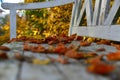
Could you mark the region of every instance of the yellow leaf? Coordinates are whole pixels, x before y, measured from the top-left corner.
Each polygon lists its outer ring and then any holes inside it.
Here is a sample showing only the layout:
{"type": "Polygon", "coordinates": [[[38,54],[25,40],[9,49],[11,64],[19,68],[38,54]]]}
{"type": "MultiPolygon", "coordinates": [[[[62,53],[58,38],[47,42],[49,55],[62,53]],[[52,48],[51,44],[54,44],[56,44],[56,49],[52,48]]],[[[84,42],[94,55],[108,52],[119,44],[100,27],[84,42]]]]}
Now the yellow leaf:
{"type": "Polygon", "coordinates": [[[88,38],[87,41],[90,42],[94,42],[95,38],[88,38]]]}
{"type": "Polygon", "coordinates": [[[50,63],[50,59],[41,60],[39,59],[34,59],[32,60],[33,64],[38,64],[45,65],[50,63]]]}
{"type": "Polygon", "coordinates": [[[38,31],[32,31],[35,33],[32,35],[36,35],[38,31]]]}

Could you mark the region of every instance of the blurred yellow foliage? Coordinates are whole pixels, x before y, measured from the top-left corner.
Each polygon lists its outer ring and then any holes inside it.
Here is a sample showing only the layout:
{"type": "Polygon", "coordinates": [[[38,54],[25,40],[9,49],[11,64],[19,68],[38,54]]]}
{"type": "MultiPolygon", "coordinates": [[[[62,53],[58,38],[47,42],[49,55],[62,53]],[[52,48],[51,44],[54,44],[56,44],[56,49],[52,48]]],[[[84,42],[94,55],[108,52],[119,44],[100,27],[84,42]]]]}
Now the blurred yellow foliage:
{"type": "Polygon", "coordinates": [[[10,34],[9,36],[9,33],[5,33],[7,34],[0,36],[0,45],[2,45],[4,43],[8,42],[10,34]]]}

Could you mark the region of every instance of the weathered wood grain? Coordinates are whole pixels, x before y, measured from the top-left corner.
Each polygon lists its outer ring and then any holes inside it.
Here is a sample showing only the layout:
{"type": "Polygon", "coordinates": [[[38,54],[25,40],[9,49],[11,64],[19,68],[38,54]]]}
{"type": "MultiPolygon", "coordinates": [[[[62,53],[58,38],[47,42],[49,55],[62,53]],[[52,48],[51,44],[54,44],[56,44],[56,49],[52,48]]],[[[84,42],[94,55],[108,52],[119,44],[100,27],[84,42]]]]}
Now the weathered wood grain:
{"type": "Polygon", "coordinates": [[[17,61],[15,58],[15,54],[18,53],[23,54],[23,42],[14,42],[10,43],[4,43],[3,46],[6,46],[10,48],[10,51],[4,51],[6,52],[9,59],[5,61],[0,61],[0,80],[19,80],[19,78],[21,67],[21,62],[17,61]]]}
{"type": "Polygon", "coordinates": [[[106,77],[104,77],[92,74],[87,72],[85,66],[82,65],[78,63],[79,64],[71,64],[65,65],[59,64],[55,65],[62,71],[64,75],[68,76],[68,80],[110,80],[106,77]],[[99,78],[98,79],[98,77],[99,77],[99,78]]]}
{"type": "Polygon", "coordinates": [[[0,61],[0,80],[17,80],[17,78],[19,67],[18,68],[19,64],[18,62],[8,61],[0,61]]]}
{"type": "MultiPolygon", "coordinates": [[[[84,64],[82,60],[77,60],[69,58],[68,57],[69,64],[62,64],[56,61],[57,62],[52,62],[48,64],[35,64],[27,62],[28,61],[23,62],[19,62],[14,60],[2,61],[0,63],[0,80],[110,80],[109,77],[102,76],[89,73],[86,69],[86,65],[84,64]]],[[[59,55],[57,54],[52,54],[40,53],[36,53],[29,51],[22,51],[23,49],[23,43],[15,42],[14,43],[4,44],[12,49],[12,52],[21,51],[23,52],[19,54],[23,54],[25,56],[29,56],[27,57],[33,56],[38,59],[43,60],[50,59],[48,58],[53,58],[57,59],[59,55]]],[[[91,46],[85,47],[80,47],[79,51],[94,51],[99,48],[101,48],[101,47],[106,49],[107,50],[102,53],[107,54],[108,52],[112,52],[116,51],[115,47],[106,45],[97,45],[96,43],[92,43],[91,46]]],[[[47,48],[50,45],[44,44],[42,44],[43,46],[47,48]]],[[[80,42],[72,42],[72,44],[76,44],[80,42]]],[[[119,63],[116,63],[116,66],[119,66],[119,63]]],[[[35,44],[29,44],[32,45],[37,45],[35,44]]],[[[99,52],[98,54],[101,54],[102,52],[101,53],[99,52]]]]}
{"type": "Polygon", "coordinates": [[[40,65],[30,64],[24,63],[22,67],[21,80],[67,80],[58,72],[57,68],[56,68],[52,65],[40,65]]]}
{"type": "Polygon", "coordinates": [[[23,54],[24,53],[23,48],[23,42],[13,42],[11,43],[4,43],[3,46],[5,46],[9,48],[11,48],[9,49],[11,50],[6,52],[9,58],[12,59],[14,58],[16,52],[17,53],[23,54]]]}
{"type": "MultiPolygon", "coordinates": [[[[62,75],[61,74],[54,65],[50,63],[51,64],[45,64],[47,65],[42,64],[44,65],[41,64],[23,63],[21,73],[21,80],[66,80],[66,78],[62,75]]],[[[29,52],[25,52],[24,55],[29,56],[33,56],[37,58],[37,59],[44,60],[49,58],[44,54],[36,53],[29,52]]]]}

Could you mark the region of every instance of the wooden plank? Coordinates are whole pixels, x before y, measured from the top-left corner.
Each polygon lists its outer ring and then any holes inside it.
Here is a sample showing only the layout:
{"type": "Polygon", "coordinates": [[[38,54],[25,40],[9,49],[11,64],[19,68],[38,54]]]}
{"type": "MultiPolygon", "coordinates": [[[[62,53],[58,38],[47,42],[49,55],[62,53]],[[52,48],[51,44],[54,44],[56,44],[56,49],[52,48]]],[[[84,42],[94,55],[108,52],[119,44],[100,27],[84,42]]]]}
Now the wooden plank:
{"type": "Polygon", "coordinates": [[[19,53],[23,54],[23,46],[24,42],[13,42],[9,43],[4,43],[3,46],[6,46],[10,48],[10,51],[8,52],[21,52],[19,53]]]}
{"type": "Polygon", "coordinates": [[[102,25],[107,17],[109,11],[110,1],[111,0],[102,0],[100,13],[99,20],[99,25],[102,25]]]}
{"type": "Polygon", "coordinates": [[[23,54],[23,42],[12,42],[10,43],[4,43],[3,46],[6,46],[10,48],[10,49],[11,50],[6,52],[9,58],[12,59],[14,58],[15,53],[18,53],[23,54]]]}
{"type": "MultiPolygon", "coordinates": [[[[69,70],[69,67],[71,67],[71,66],[75,66],[75,65],[79,64],[77,60],[68,58],[68,61],[69,63],[68,64],[62,64],[63,63],[57,62],[57,61],[54,63],[54,65],[57,68],[57,70],[59,70],[59,72],[61,72],[66,77],[66,80],[79,80],[81,76],[78,76],[80,74],[76,72],[74,73],[74,71],[76,69],[76,67],[72,67],[73,69],[72,70],[69,70]],[[61,67],[65,67],[66,66],[66,69],[63,70],[63,69],[61,69],[61,67]],[[68,66],[68,69],[67,69],[68,66]],[[68,70],[69,70],[69,71],[68,70]],[[72,73],[73,73],[73,74],[72,73]]],[[[48,54],[48,57],[50,57],[50,58],[58,59],[59,55],[56,54],[48,54]]],[[[61,57],[66,58],[64,56],[61,57]]],[[[82,68],[79,66],[80,69],[82,68]]],[[[83,69],[82,69],[83,70],[83,69]]],[[[83,76],[84,77],[84,76],[83,76]]]]}
{"type": "Polygon", "coordinates": [[[0,61],[0,80],[17,80],[17,78],[19,67],[18,66],[18,62],[10,61],[0,61]]]}
{"type": "MultiPolygon", "coordinates": [[[[21,75],[20,79],[21,77],[21,80],[66,80],[66,79],[57,69],[53,64],[44,65],[43,63],[43,65],[39,64],[34,64],[30,63],[32,64],[28,63],[23,63],[22,68],[21,75]]],[[[40,60],[44,59],[48,59],[48,57],[44,54],[28,52],[25,52],[24,55],[28,56],[32,56],[31,55],[36,57],[38,59],[42,59],[40,60]]]]}
{"type": "Polygon", "coordinates": [[[47,54],[41,53],[34,53],[30,51],[24,51],[24,56],[32,57],[32,56],[36,58],[41,60],[48,59],[46,55],[47,54]]]}
{"type": "Polygon", "coordinates": [[[108,54],[110,52],[114,52],[118,50],[114,47],[109,45],[105,45],[103,44],[97,45],[96,43],[92,43],[90,46],[84,47],[81,46],[80,49],[80,51],[87,52],[92,52],[90,51],[95,52],[99,55],[104,54],[108,54]],[[104,48],[105,50],[106,51],[99,52],[95,51],[100,48],[104,48]]]}
{"type": "MultiPolygon", "coordinates": [[[[64,63],[64,65],[57,62],[55,63],[51,63],[47,65],[34,64],[30,63],[25,63],[27,62],[22,63],[20,68],[15,64],[15,70],[17,69],[16,73],[15,72],[16,71],[12,71],[15,73],[15,79],[13,79],[13,77],[12,75],[12,79],[10,79],[8,80],[14,80],[18,80],[19,77],[19,80],[81,80],[79,79],[86,80],[110,80],[106,77],[105,77],[93,74],[87,72],[86,69],[85,65],[84,65],[79,61],[73,59],[69,59],[70,64],[66,64],[66,66],[64,63]],[[18,72],[18,68],[19,69],[19,73],[17,73],[18,72]]],[[[44,52],[44,54],[38,53],[34,53],[29,51],[25,51],[24,54],[26,56],[33,56],[37,58],[38,59],[48,59],[50,57],[54,58],[58,58],[58,57],[57,53],[56,55],[54,54],[50,54],[46,55],[44,52]]],[[[101,46],[106,48],[107,50],[105,51],[109,52],[116,50],[112,47],[103,45],[96,46],[96,44],[92,44],[91,46],[85,47],[81,47],[80,50],[90,50],[90,51],[94,50],[99,47],[101,46]]],[[[15,44],[13,43],[7,44],[5,44],[3,45],[10,46],[11,49],[14,48],[18,49],[19,52],[19,48],[20,46],[22,47],[23,43],[21,43],[15,42],[19,44],[15,44]]],[[[7,73],[11,73],[11,70],[13,70],[14,68],[11,69],[11,68],[10,67],[10,72],[8,72],[9,70],[5,69],[7,70],[6,74],[1,73],[6,76],[10,76],[11,75],[7,73]]],[[[1,66],[2,66],[0,62],[0,73],[1,71],[2,73],[1,69],[6,68],[4,67],[1,68],[1,66]]],[[[44,47],[48,47],[48,45],[47,44],[43,44],[44,47]]],[[[9,79],[5,79],[3,77],[3,80],[7,80],[9,79]]],[[[14,65],[13,63],[11,64],[10,62],[10,65],[14,65]]],[[[31,44],[29,45],[33,45],[35,44],[31,44]]]]}
{"type": "Polygon", "coordinates": [[[21,10],[28,9],[35,9],[44,8],[48,8],[58,6],[64,5],[70,3],[74,2],[74,0],[53,0],[51,1],[44,2],[32,3],[26,3],[28,4],[22,3],[2,3],[2,7],[5,9],[17,9],[15,10],[19,9],[23,9],[21,10]]]}
{"type": "Polygon", "coordinates": [[[101,0],[96,0],[95,3],[94,11],[93,16],[92,26],[93,25],[98,25],[98,23],[100,12],[101,0]]]}
{"type": "Polygon", "coordinates": [[[32,64],[24,63],[22,69],[21,80],[67,80],[62,76],[61,76],[57,69],[52,65],[36,65],[32,64]]]}
{"type": "Polygon", "coordinates": [[[82,4],[82,0],[76,0],[76,4],[74,5],[75,7],[75,12],[74,10],[75,14],[74,15],[75,17],[73,22],[74,22],[73,26],[76,25],[78,18],[78,17],[80,14],[80,9],[82,4]]]}
{"type": "Polygon", "coordinates": [[[79,63],[80,64],[77,63],[75,64],[67,64],[69,65],[56,64],[56,65],[64,74],[64,75],[68,76],[68,80],[110,80],[107,78],[103,77],[89,73],[86,71],[86,67],[82,65],[79,63]]]}
{"type": "Polygon", "coordinates": [[[10,39],[15,38],[16,38],[16,10],[15,9],[11,9],[10,12],[10,39]]]}
{"type": "Polygon", "coordinates": [[[75,1],[74,5],[73,3],[72,15],[71,17],[72,21],[72,25],[70,26],[74,26],[75,25],[76,17],[77,16],[76,13],[78,7],[77,3],[78,5],[78,1],[76,0],[75,1]]]}
{"type": "MultiPolygon", "coordinates": [[[[117,12],[120,7],[120,0],[115,0],[115,1],[109,13],[107,18],[106,19],[104,23],[104,25],[111,25],[114,18],[117,12]]],[[[119,13],[120,15],[120,12],[119,13]]]]}
{"type": "Polygon", "coordinates": [[[6,52],[8,56],[9,59],[5,61],[0,61],[0,80],[19,80],[20,70],[21,66],[21,62],[20,62],[16,60],[15,59],[15,53],[18,53],[23,54],[23,42],[13,42],[11,43],[6,43],[2,45],[5,46],[6,46],[10,48],[10,49],[11,50],[6,52]]]}
{"type": "Polygon", "coordinates": [[[87,1],[86,8],[86,13],[87,19],[87,23],[88,27],[90,25],[92,25],[93,12],[92,1],[93,0],[85,0],[87,1]]]}
{"type": "Polygon", "coordinates": [[[84,27],[86,26],[82,27],[84,26],[78,27],[73,27],[73,31],[72,34],[77,33],[78,35],[85,36],[89,36],[99,38],[111,40],[116,41],[120,41],[120,35],[117,33],[120,33],[120,25],[113,25],[109,26],[92,26],[84,27]]]}
{"type": "Polygon", "coordinates": [[[73,5],[71,18],[70,25],[69,32],[68,36],[69,34],[69,37],[72,32],[72,27],[74,26],[74,22],[75,18],[74,20],[75,16],[75,10],[76,12],[75,5],[77,4],[76,1],[76,0],[75,1],[75,3],[73,5]]]}
{"type": "MultiPolygon", "coordinates": [[[[67,77],[67,79],[65,80],[109,80],[109,78],[107,77],[98,75],[92,74],[86,71],[86,65],[83,64],[82,60],[77,60],[68,58],[69,64],[61,64],[57,62],[55,63],[56,69],[57,67],[59,71],[67,77]]],[[[81,51],[85,52],[88,51],[94,51],[94,53],[96,49],[101,48],[101,47],[106,49],[106,51],[102,52],[95,52],[99,54],[97,55],[105,54],[109,54],[107,53],[116,51],[116,48],[112,46],[104,45],[97,45],[96,43],[92,43],[91,46],[86,47],[82,47],[81,45],[80,50],[81,51]]],[[[50,55],[52,54],[48,54],[49,57],[57,59],[58,57],[58,55],[57,54],[53,55],[55,54],[50,55]]],[[[76,42],[72,43],[75,44],[75,43],[76,42]]]]}
{"type": "Polygon", "coordinates": [[[78,19],[76,25],[73,26],[79,26],[80,22],[81,22],[84,12],[86,8],[87,1],[85,0],[85,2],[82,7],[80,12],[80,16],[79,14],[78,19]]]}

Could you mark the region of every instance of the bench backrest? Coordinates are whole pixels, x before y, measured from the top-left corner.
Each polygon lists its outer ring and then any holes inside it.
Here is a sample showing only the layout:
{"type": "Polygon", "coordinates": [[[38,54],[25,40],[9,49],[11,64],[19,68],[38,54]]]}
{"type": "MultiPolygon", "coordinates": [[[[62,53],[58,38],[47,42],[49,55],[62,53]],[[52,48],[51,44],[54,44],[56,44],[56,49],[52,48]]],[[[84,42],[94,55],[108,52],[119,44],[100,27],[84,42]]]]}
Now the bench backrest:
{"type": "Polygon", "coordinates": [[[117,41],[120,41],[120,25],[114,24],[113,23],[116,18],[120,18],[120,0],[113,0],[114,2],[112,6],[110,6],[110,1],[113,1],[111,0],[84,0],[84,2],[82,5],[82,0],[78,0],[77,4],[79,4],[79,6],[76,6],[76,9],[78,9],[75,14],[69,31],[71,31],[68,33],[72,34],[77,33],[78,35],[87,36],[100,38],[105,39],[117,41]],[[84,16],[86,16],[86,21],[87,25],[86,26],[82,26],[81,23],[83,19],[84,16]],[[94,3],[91,1],[95,1],[95,2],[94,6],[92,3],[94,3]],[[117,13],[117,17],[116,15],[117,13]]]}
{"type": "Polygon", "coordinates": [[[119,36],[120,30],[120,25],[112,25],[113,19],[114,19],[117,12],[119,11],[119,15],[120,13],[120,0],[114,0],[113,6],[112,6],[110,10],[110,1],[112,0],[53,0],[51,1],[44,2],[32,3],[27,3],[29,4],[21,3],[3,3],[2,6],[5,9],[10,9],[10,38],[15,38],[16,36],[16,10],[23,9],[23,10],[28,9],[35,9],[46,8],[58,6],[64,5],[69,3],[73,3],[73,7],[71,19],[71,22],[69,30],[69,35],[72,34],[77,33],[78,35],[85,36],[95,37],[100,38],[107,39],[111,40],[120,41],[120,34],[119,36]],[[86,26],[81,26],[81,23],[83,19],[83,16],[86,16],[87,24],[86,26]],[[92,3],[94,3],[91,1],[95,1],[95,5],[93,7],[92,3]],[[82,1],[83,1],[85,2],[83,3],[82,1]],[[86,13],[86,14],[83,13],[87,12],[86,13]],[[93,9],[94,7],[94,11],[93,9]]]}

